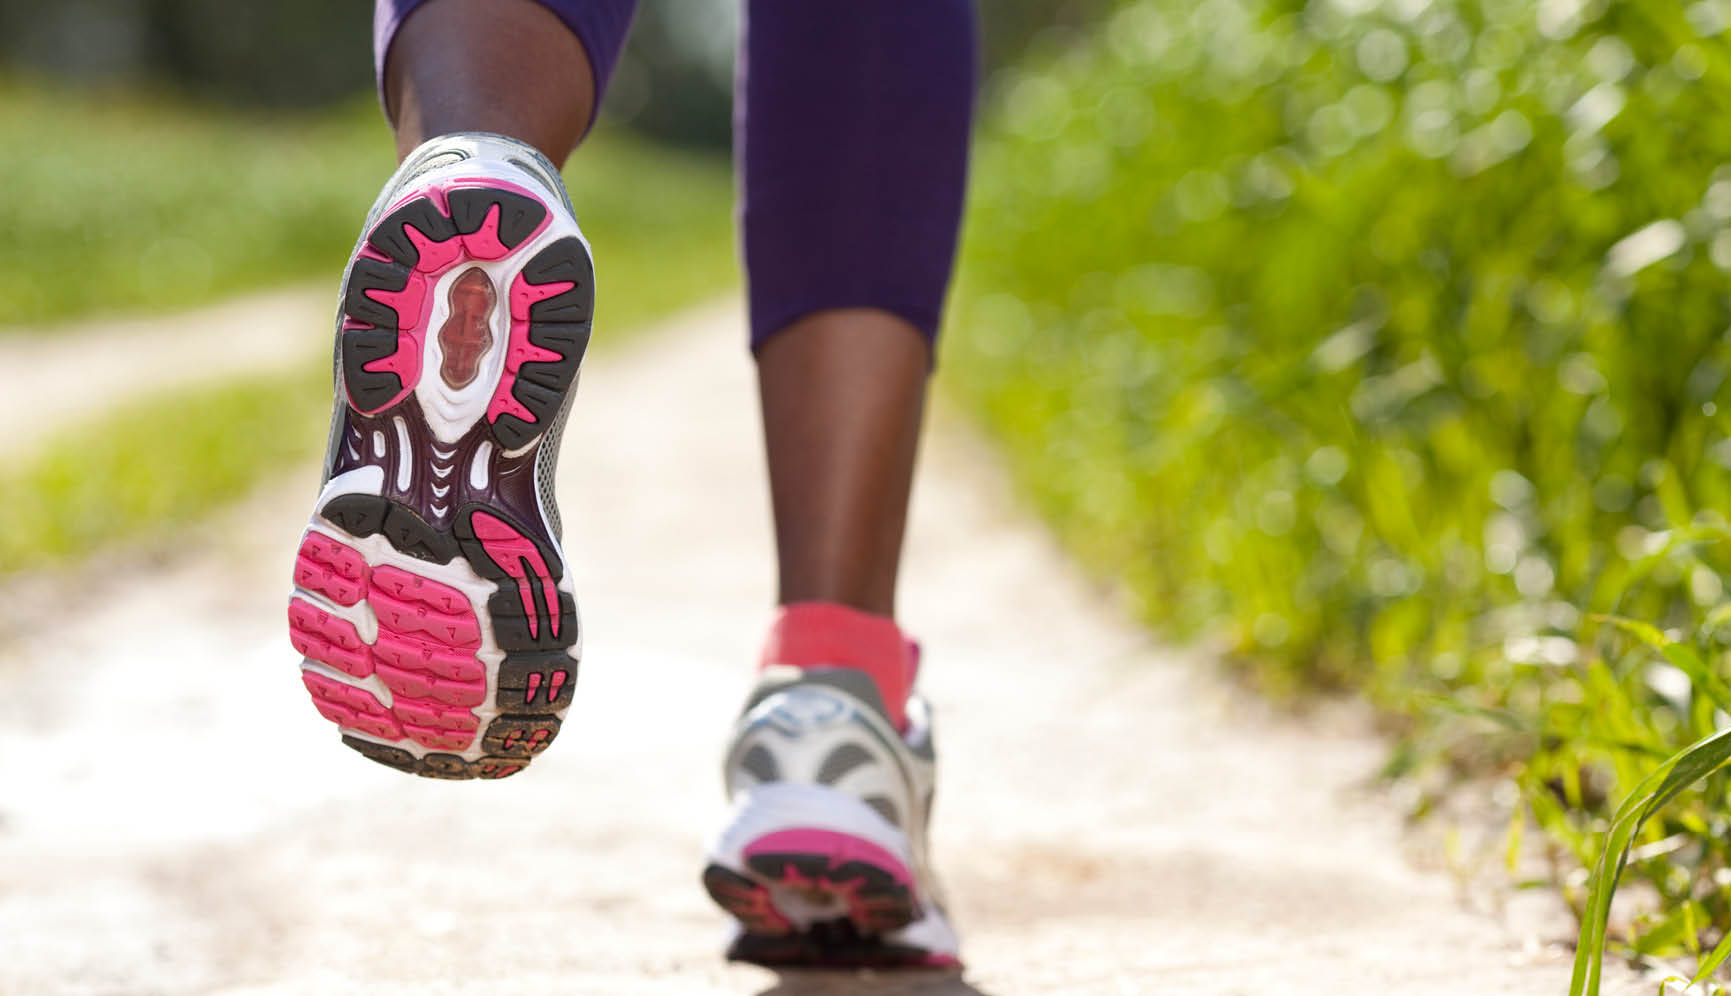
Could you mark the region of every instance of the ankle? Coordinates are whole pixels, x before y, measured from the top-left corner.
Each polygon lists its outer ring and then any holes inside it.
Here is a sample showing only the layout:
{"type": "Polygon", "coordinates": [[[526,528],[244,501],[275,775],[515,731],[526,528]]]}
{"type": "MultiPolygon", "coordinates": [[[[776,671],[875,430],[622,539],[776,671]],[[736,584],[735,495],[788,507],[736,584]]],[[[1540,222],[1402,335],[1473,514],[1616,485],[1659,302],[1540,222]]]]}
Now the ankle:
{"type": "Polygon", "coordinates": [[[776,613],[759,662],[759,668],[792,667],[805,671],[848,670],[863,672],[871,678],[881,698],[884,712],[896,730],[906,730],[906,706],[917,668],[917,649],[890,617],[870,613],[835,602],[805,601],[782,605],[776,613]]]}

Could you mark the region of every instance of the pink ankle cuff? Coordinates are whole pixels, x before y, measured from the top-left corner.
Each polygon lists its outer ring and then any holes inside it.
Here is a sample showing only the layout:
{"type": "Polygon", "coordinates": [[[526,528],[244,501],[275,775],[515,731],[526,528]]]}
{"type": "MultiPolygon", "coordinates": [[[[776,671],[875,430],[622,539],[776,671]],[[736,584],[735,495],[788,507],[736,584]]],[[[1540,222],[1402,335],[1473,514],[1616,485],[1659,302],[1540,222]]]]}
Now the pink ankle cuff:
{"type": "Polygon", "coordinates": [[[862,671],[873,679],[892,723],[899,731],[906,728],[905,708],[917,665],[917,651],[893,620],[831,602],[799,602],[778,609],[760,659],[759,667],[790,666],[806,670],[834,668],[862,671]]]}

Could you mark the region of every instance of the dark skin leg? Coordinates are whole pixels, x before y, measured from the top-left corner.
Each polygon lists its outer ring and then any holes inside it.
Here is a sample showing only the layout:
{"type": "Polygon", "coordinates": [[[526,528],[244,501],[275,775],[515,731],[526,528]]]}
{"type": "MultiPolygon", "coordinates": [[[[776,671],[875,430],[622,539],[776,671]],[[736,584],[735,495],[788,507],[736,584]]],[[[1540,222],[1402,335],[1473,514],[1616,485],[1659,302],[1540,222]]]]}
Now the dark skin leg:
{"type": "Polygon", "coordinates": [[[430,0],[410,14],[397,33],[385,69],[385,92],[400,160],[428,138],[457,131],[484,131],[510,136],[531,144],[560,167],[583,136],[595,103],[594,83],[588,57],[579,41],[552,12],[531,0],[430,0]]]}
{"type": "Polygon", "coordinates": [[[781,603],[814,600],[837,602],[878,615],[894,617],[896,583],[931,356],[930,344],[913,325],[889,313],[871,309],[834,309],[807,315],[759,346],[758,368],[779,558],[781,603]]]}
{"type": "MultiPolygon", "coordinates": [[[[777,539],[781,603],[822,599],[893,618],[897,575],[931,355],[929,343],[910,323],[875,309],[831,309],[804,317],[759,346],[757,361],[777,539]]],[[[579,42],[550,11],[529,0],[432,0],[412,13],[397,33],[386,68],[386,97],[401,157],[430,137],[456,131],[492,131],[528,142],[560,166],[582,137],[596,99],[589,62],[579,42]]]]}

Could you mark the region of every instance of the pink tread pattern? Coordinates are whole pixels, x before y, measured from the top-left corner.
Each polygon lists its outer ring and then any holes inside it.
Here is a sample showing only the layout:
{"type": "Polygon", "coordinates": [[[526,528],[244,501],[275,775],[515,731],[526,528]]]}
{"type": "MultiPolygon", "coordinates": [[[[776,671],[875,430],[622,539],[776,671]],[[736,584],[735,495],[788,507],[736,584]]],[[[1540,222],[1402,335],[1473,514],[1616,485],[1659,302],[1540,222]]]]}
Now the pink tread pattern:
{"type": "Polygon", "coordinates": [[[821,828],[792,828],[765,834],[749,842],[742,850],[742,858],[762,877],[776,885],[807,894],[826,894],[846,906],[848,917],[863,934],[873,935],[906,923],[917,914],[910,906],[915,887],[912,874],[901,859],[873,842],[851,834],[821,828]],[[886,889],[881,881],[884,875],[900,888],[886,889]],[[773,856],[766,866],[751,859],[760,856],[773,856]],[[877,877],[862,873],[861,866],[877,870],[877,877]],[[817,860],[786,860],[793,855],[817,860]]]}
{"type": "Polygon", "coordinates": [[[297,555],[294,578],[297,585],[325,596],[337,604],[347,606],[359,603],[365,591],[367,568],[364,560],[359,553],[322,534],[308,533],[297,555]]]}
{"type": "Polygon", "coordinates": [[[872,842],[851,834],[816,828],[798,828],[773,832],[757,838],[744,847],[744,857],[765,853],[802,853],[823,855],[837,865],[853,860],[880,868],[901,885],[912,887],[914,879],[904,863],[891,852],[872,842]]]}
{"type": "MultiPolygon", "coordinates": [[[[477,231],[435,242],[410,224],[402,229],[420,254],[402,291],[366,290],[368,299],[392,309],[397,315],[397,346],[393,353],[368,362],[361,368],[369,372],[396,374],[403,386],[393,399],[369,411],[381,411],[396,404],[413,391],[420,378],[428,326],[432,285],[442,274],[465,262],[500,260],[514,251],[504,245],[497,234],[501,210],[495,203],[477,231]]],[[[400,207],[421,197],[430,200],[437,210],[449,218],[451,211],[447,195],[453,190],[475,186],[507,190],[544,204],[542,199],[516,184],[497,180],[460,181],[417,188],[391,205],[380,217],[387,218],[400,207]]],[[[521,340],[524,346],[536,352],[511,364],[520,336],[513,306],[512,347],[501,383],[506,399],[517,368],[545,352],[527,343],[527,308],[525,304],[521,340]]],[[[545,230],[552,217],[551,210],[517,248],[528,245],[545,230]]],[[[387,258],[363,241],[359,256],[387,262],[387,258]]],[[[345,318],[343,331],[371,329],[370,325],[345,318]]],[[[535,421],[525,408],[519,416],[530,422],[535,421]]],[[[493,407],[489,407],[489,422],[497,420],[493,407]]],[[[572,285],[553,285],[556,293],[572,285]]],[[[497,394],[492,404],[499,405],[497,394]]]]}
{"type": "Polygon", "coordinates": [[[739,881],[718,881],[710,886],[717,900],[752,933],[781,937],[791,932],[794,926],[777,908],[772,900],[768,889],[761,885],[743,879],[739,881]]]}
{"type": "MultiPolygon", "coordinates": [[[[486,666],[474,655],[480,644],[480,625],[468,597],[455,588],[387,564],[368,570],[361,553],[328,536],[309,531],[297,559],[296,583],[347,606],[367,602],[380,624],[373,644],[364,643],[353,624],[297,595],[288,606],[291,642],[303,656],[361,680],[375,674],[392,695],[388,708],[371,691],[305,670],[302,677],[321,714],[341,726],[387,740],[407,739],[433,750],[462,751],[473,745],[480,722],[471,709],[486,701],[486,666]],[[335,599],[333,587],[346,595],[353,589],[352,601],[335,599]]],[[[487,776],[502,777],[512,771],[501,771],[487,776]]]]}
{"type": "Polygon", "coordinates": [[[513,396],[512,391],[522,366],[531,362],[557,362],[564,358],[562,354],[535,345],[529,340],[530,310],[535,303],[554,297],[574,287],[574,282],[558,281],[545,284],[530,284],[520,272],[513,280],[509,296],[511,327],[504,368],[487,412],[488,423],[496,422],[502,415],[511,415],[532,424],[537,421],[535,416],[513,396]]]}
{"type": "Polygon", "coordinates": [[[503,520],[478,509],[471,517],[471,525],[487,556],[515,580],[531,637],[539,636],[539,616],[530,580],[531,574],[539,581],[548,611],[551,635],[557,637],[560,624],[560,604],[557,589],[547,564],[534,543],[503,520]]]}

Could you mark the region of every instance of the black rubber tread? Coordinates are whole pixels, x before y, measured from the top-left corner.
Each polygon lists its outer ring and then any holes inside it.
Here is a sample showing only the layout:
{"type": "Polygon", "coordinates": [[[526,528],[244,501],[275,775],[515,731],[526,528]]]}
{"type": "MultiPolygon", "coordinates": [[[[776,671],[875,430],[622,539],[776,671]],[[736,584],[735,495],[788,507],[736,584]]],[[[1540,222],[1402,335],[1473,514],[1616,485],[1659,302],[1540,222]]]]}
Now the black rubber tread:
{"type": "MultiPolygon", "coordinates": [[[[577,642],[579,631],[574,599],[566,592],[558,591],[559,633],[553,636],[541,584],[530,585],[538,612],[538,636],[530,636],[515,577],[492,559],[473,532],[472,515],[478,510],[502,519],[535,545],[556,583],[563,575],[563,562],[554,549],[534,537],[499,508],[478,504],[467,505],[458,511],[456,527],[450,533],[430,526],[410,508],[376,495],[354,494],[335,497],[320,509],[319,515],[357,538],[381,533],[398,551],[443,564],[461,555],[477,573],[498,586],[487,606],[496,642],[506,653],[497,670],[494,701],[500,713],[479,736],[495,770],[521,763],[543,751],[557,735],[562,722],[552,712],[567,708],[573,700],[579,667],[566,650],[577,642]],[[528,695],[530,673],[540,674],[534,696],[528,695]],[[567,673],[554,694],[553,675],[561,670],[567,673]],[[547,731],[539,740],[533,738],[537,730],[547,731]]],[[[424,776],[445,778],[502,777],[492,773],[462,767],[462,759],[450,754],[432,754],[417,760],[409,752],[355,738],[346,738],[354,748],[383,763],[424,776]]]]}
{"type": "Polygon", "coordinates": [[[750,912],[734,900],[725,887],[730,885],[763,888],[757,883],[713,862],[704,869],[703,882],[711,897],[739,921],[743,929],[727,950],[727,959],[775,968],[924,970],[929,971],[955,971],[954,965],[931,963],[931,952],[917,947],[889,943],[876,934],[864,933],[847,917],[814,924],[806,931],[783,931],[768,923],[768,929],[754,930],[750,912]]]}
{"type": "Polygon", "coordinates": [[[412,269],[420,260],[419,250],[405,232],[405,228],[413,228],[428,240],[436,243],[446,241],[457,234],[456,228],[428,197],[419,197],[401,206],[381,220],[368,236],[368,245],[401,266],[412,269]]]}
{"type": "Polygon", "coordinates": [[[350,268],[344,291],[344,313],[352,319],[378,329],[394,332],[399,331],[399,317],[395,309],[368,296],[367,291],[380,290],[395,293],[405,289],[412,274],[409,268],[396,263],[378,260],[367,257],[357,257],[350,268]]]}
{"type": "Polygon", "coordinates": [[[790,853],[770,853],[753,854],[745,863],[751,871],[771,881],[785,881],[791,868],[803,879],[813,882],[848,883],[859,882],[857,896],[884,903],[883,907],[867,911],[865,922],[856,922],[855,926],[862,932],[876,934],[899,929],[916,919],[918,913],[911,891],[883,868],[861,861],[834,862],[826,855],[800,852],[790,853]]]}
{"type": "Polygon", "coordinates": [[[578,668],[577,663],[566,652],[542,654],[511,654],[502,661],[498,670],[496,702],[502,711],[517,712],[531,709],[552,711],[566,709],[573,700],[578,668]],[[566,672],[563,681],[555,685],[553,676],[560,671],[566,672]],[[531,686],[531,675],[537,676],[531,686]]]}
{"type": "Polygon", "coordinates": [[[589,342],[593,310],[593,264],[580,239],[568,235],[543,247],[523,267],[520,278],[532,286],[569,281],[573,286],[551,297],[530,305],[529,343],[558,354],[559,360],[524,363],[511,387],[511,395],[532,414],[532,421],[504,413],[492,422],[494,436],[505,451],[518,450],[546,431],[558,412],[576,376],[589,342]]]}
{"type": "Polygon", "coordinates": [[[502,758],[531,758],[542,752],[557,736],[562,723],[555,715],[501,715],[488,724],[482,739],[482,747],[490,755],[502,758]],[[548,730],[546,735],[538,739],[533,736],[539,730],[548,730]]]}
{"type": "Polygon", "coordinates": [[[522,759],[490,756],[471,762],[449,753],[433,753],[418,759],[410,751],[344,734],[341,742],[371,760],[405,772],[425,777],[449,780],[486,779],[496,780],[521,771],[526,764],[522,759]]]}
{"type": "Polygon", "coordinates": [[[508,590],[501,590],[488,600],[488,610],[494,625],[496,644],[509,654],[530,653],[571,647],[576,641],[577,620],[574,600],[569,594],[555,589],[558,599],[559,625],[556,633],[548,622],[548,616],[543,607],[544,594],[538,584],[529,586],[537,607],[538,624],[533,633],[514,582],[508,590]]]}
{"type": "Polygon", "coordinates": [[[394,548],[418,559],[440,564],[450,563],[460,552],[457,541],[447,532],[430,525],[411,508],[392,502],[385,517],[381,531],[394,548]]]}
{"type": "Polygon", "coordinates": [[[420,760],[420,766],[415,773],[427,777],[451,780],[461,780],[475,777],[475,773],[471,770],[468,762],[456,755],[445,753],[429,753],[420,760]]]}
{"type": "Polygon", "coordinates": [[[843,919],[832,924],[816,924],[811,932],[772,936],[742,932],[731,944],[726,954],[728,960],[774,968],[803,968],[823,970],[850,969],[944,972],[956,972],[955,966],[930,963],[928,952],[918,948],[887,943],[878,938],[862,937],[850,932],[852,925],[843,919]]]}
{"type": "Polygon", "coordinates": [[[541,584],[531,584],[529,588],[537,616],[537,625],[532,633],[514,575],[493,560],[474,533],[472,519],[474,511],[482,511],[501,519],[534,544],[548,568],[551,579],[556,583],[563,577],[563,565],[556,551],[497,508],[470,504],[458,510],[453,533],[462,553],[479,575],[498,584],[498,591],[488,600],[488,610],[493,623],[495,642],[510,655],[560,650],[574,645],[579,634],[575,603],[570,594],[556,588],[557,606],[545,605],[545,592],[541,584]],[[557,633],[551,623],[554,610],[558,613],[557,633]]]}
{"type": "Polygon", "coordinates": [[[416,773],[417,759],[409,751],[393,746],[378,743],[350,735],[343,735],[342,742],[347,746],[374,761],[407,772],[416,773]]]}
{"type": "Polygon", "coordinates": [[[512,414],[506,413],[498,416],[492,424],[492,431],[501,448],[507,451],[518,450],[534,441],[543,430],[539,425],[527,422],[512,414]]]}
{"type": "Polygon", "coordinates": [[[343,384],[352,406],[359,412],[376,412],[391,402],[404,389],[402,380],[395,372],[367,370],[365,364],[394,355],[397,349],[398,334],[395,330],[373,329],[349,329],[342,333],[340,339],[343,370],[343,384]]]}
{"type": "Polygon", "coordinates": [[[380,532],[392,503],[381,496],[364,494],[347,494],[338,496],[323,505],[317,512],[320,516],[351,535],[358,537],[370,536],[380,532]]]}
{"type": "Polygon", "coordinates": [[[788,926],[779,920],[770,919],[752,905],[741,900],[740,892],[762,894],[763,887],[753,880],[716,863],[709,863],[702,873],[703,886],[714,902],[736,918],[748,933],[766,936],[785,936],[789,931],[788,926]]]}
{"type": "Polygon", "coordinates": [[[495,204],[499,207],[498,240],[508,249],[514,249],[532,234],[547,216],[546,208],[536,200],[513,192],[490,187],[465,187],[449,191],[446,198],[451,221],[458,233],[466,235],[479,231],[495,204]]]}
{"type": "MultiPolygon", "coordinates": [[[[430,563],[447,565],[460,556],[497,588],[484,607],[504,657],[494,676],[494,704],[500,713],[477,733],[476,745],[487,754],[476,762],[438,751],[418,757],[411,751],[350,735],[343,738],[350,747],[380,763],[422,776],[451,779],[505,776],[517,772],[551,743],[561,724],[556,715],[573,701],[579,665],[568,651],[579,640],[575,601],[564,591],[548,606],[545,585],[530,584],[534,634],[514,576],[492,560],[474,535],[470,519],[478,507],[506,521],[537,548],[555,584],[564,576],[562,558],[553,546],[495,504],[477,503],[454,511],[450,530],[435,526],[411,505],[384,496],[353,494],[336,497],[319,509],[317,515],[353,537],[383,536],[398,551],[430,563]],[[551,679],[561,670],[566,673],[556,687],[551,679]]],[[[366,244],[382,259],[363,254],[352,261],[344,288],[343,309],[349,324],[339,335],[343,382],[352,408],[363,415],[379,412],[401,395],[406,384],[393,372],[369,372],[365,367],[397,353],[401,328],[408,319],[372,296],[405,290],[422,258],[410,228],[425,242],[441,243],[480,231],[497,211],[496,238],[507,249],[518,249],[545,224],[549,210],[536,199],[493,187],[477,186],[448,190],[443,210],[431,197],[419,196],[392,211],[369,231],[366,244]]],[[[534,422],[503,416],[492,435],[507,450],[522,449],[546,433],[564,404],[589,341],[594,268],[580,239],[566,236],[543,247],[524,265],[524,279],[531,282],[570,281],[574,286],[531,306],[527,340],[559,358],[523,364],[512,389],[534,422]]]]}
{"type": "Polygon", "coordinates": [[[370,328],[349,328],[339,333],[344,385],[351,403],[360,412],[374,412],[385,406],[403,390],[402,378],[392,371],[368,371],[366,364],[392,356],[398,349],[399,316],[393,308],[368,296],[369,290],[402,291],[412,276],[410,265],[358,256],[351,266],[345,285],[343,310],[347,317],[370,328]]]}
{"type": "Polygon", "coordinates": [[[364,537],[382,533],[395,549],[418,559],[440,564],[450,563],[461,552],[457,541],[447,532],[430,525],[412,509],[378,495],[348,494],[334,498],[319,509],[320,516],[353,536],[364,537]]]}

